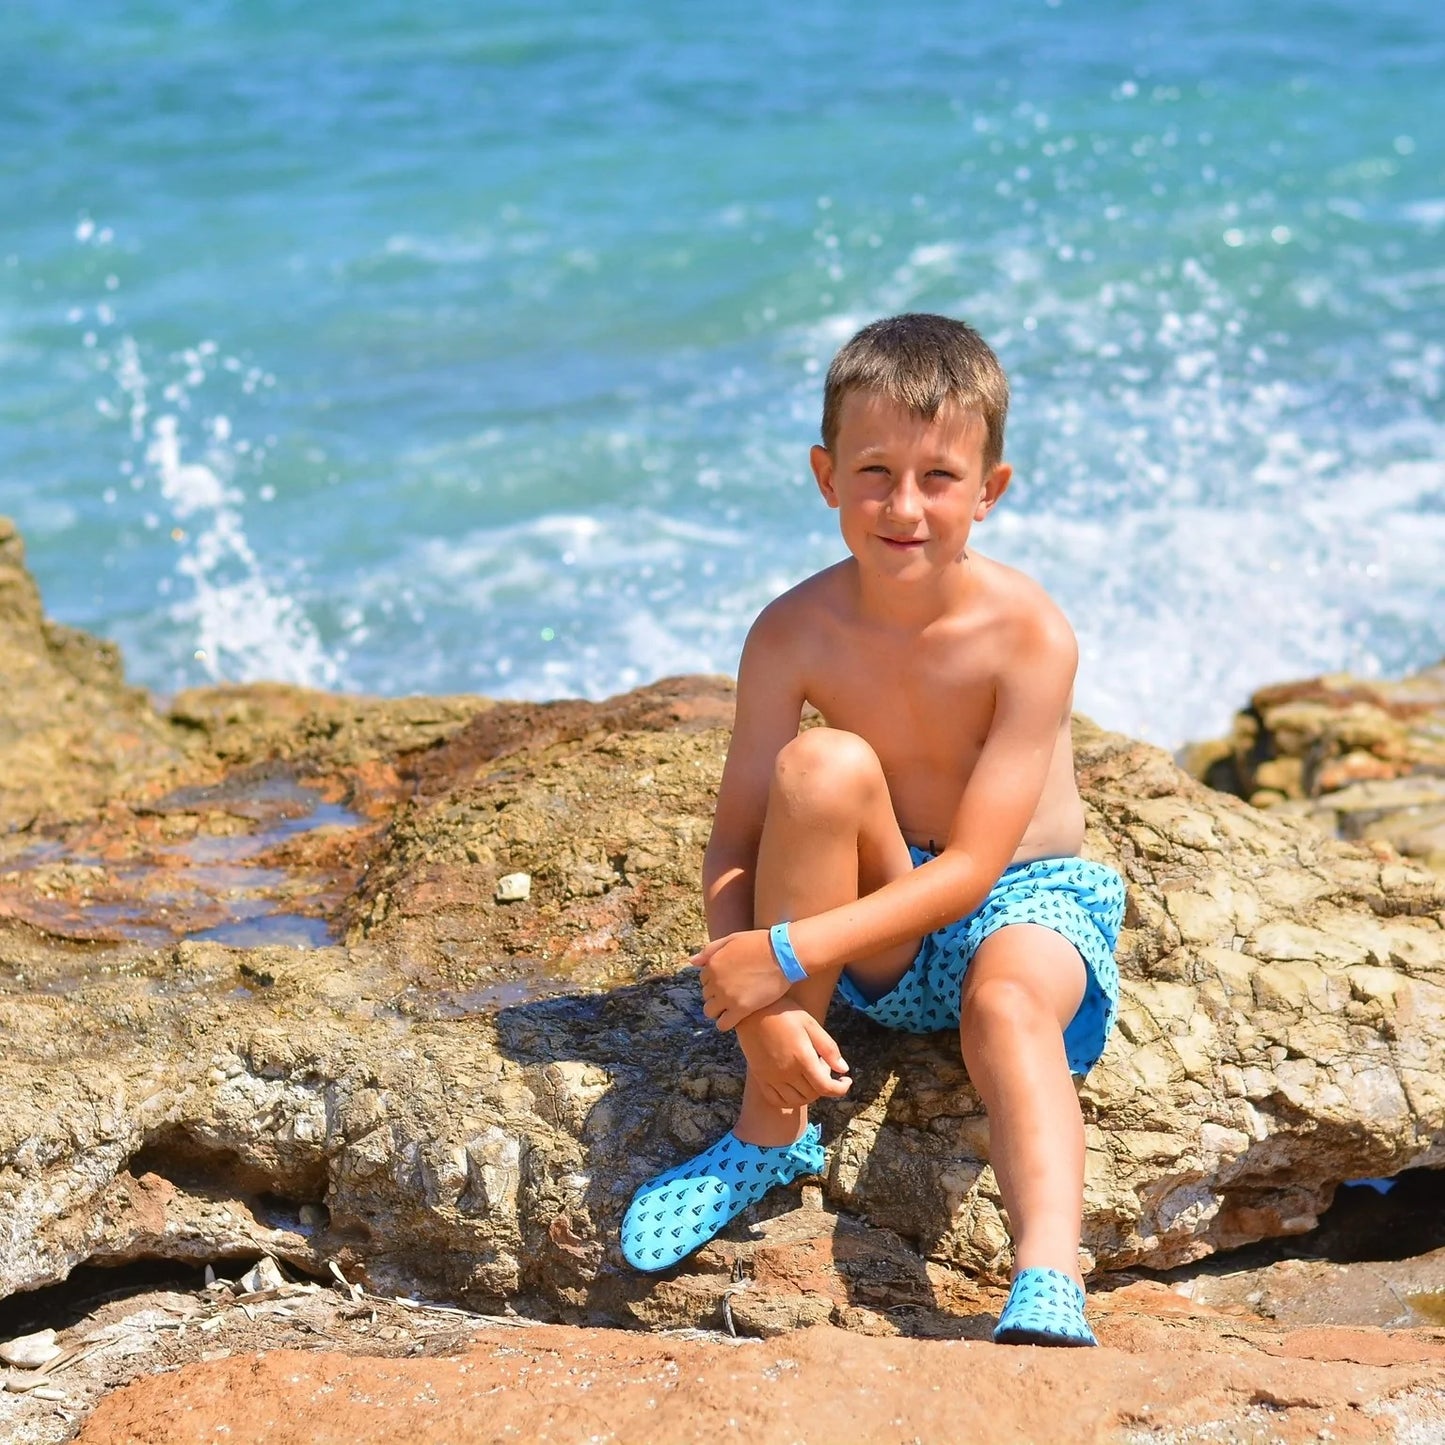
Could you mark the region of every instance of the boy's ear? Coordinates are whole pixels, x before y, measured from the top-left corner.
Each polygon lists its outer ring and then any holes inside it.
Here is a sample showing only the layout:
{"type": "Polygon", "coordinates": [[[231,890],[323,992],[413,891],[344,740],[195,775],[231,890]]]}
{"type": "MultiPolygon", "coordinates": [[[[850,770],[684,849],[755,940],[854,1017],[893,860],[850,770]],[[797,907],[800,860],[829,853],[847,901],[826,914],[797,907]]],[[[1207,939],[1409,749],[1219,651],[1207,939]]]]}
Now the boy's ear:
{"type": "Polygon", "coordinates": [[[1000,462],[992,469],[985,481],[983,491],[974,514],[974,521],[982,521],[1006,492],[1012,477],[1012,465],[1000,462]]]}
{"type": "Polygon", "coordinates": [[[810,462],[820,493],[830,507],[836,509],[840,505],[833,483],[834,462],[830,452],[823,445],[814,445],[810,452],[810,462]]]}

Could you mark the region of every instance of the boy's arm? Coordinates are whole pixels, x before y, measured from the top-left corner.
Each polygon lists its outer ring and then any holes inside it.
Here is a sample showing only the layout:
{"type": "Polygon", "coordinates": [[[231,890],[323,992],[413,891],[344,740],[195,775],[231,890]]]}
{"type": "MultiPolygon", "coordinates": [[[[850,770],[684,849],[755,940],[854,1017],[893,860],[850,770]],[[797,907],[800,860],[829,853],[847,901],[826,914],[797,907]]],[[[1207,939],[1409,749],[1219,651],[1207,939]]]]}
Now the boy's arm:
{"type": "Polygon", "coordinates": [[[790,648],[787,612],[791,599],[786,595],[762,611],[750,630],[739,665],[734,727],[720,784],[712,831],[703,862],[704,905],[710,939],[752,929],[754,922],[754,884],[756,860],[777,753],[797,734],[804,698],[801,678],[790,648]]]}
{"type": "MultiPolygon", "coordinates": [[[[1077,644],[1061,615],[1045,615],[1031,619],[1011,646],[1009,663],[998,681],[993,724],[956,811],[945,850],[937,857],[854,902],[789,924],[789,934],[800,963],[808,973],[830,970],[933,931],[970,913],[981,903],[1015,853],[1040,801],[1061,726],[1068,710],[1077,662],[1077,644]]],[[[715,939],[693,962],[705,971],[711,999],[707,1012],[725,1030],[783,993],[788,986],[774,957],[764,930],[715,939]]]]}
{"type": "MultiPolygon", "coordinates": [[[[785,596],[765,609],[751,629],[740,660],[734,727],[718,795],[713,828],[703,863],[704,902],[710,939],[744,934],[753,927],[756,862],[776,757],[797,734],[804,698],[801,673],[789,644],[794,632],[788,611],[797,602],[785,596]]],[[[739,1038],[751,1073],[768,1102],[784,1110],[804,1106],[823,1096],[840,1097],[848,1091],[847,1066],[836,1044],[803,1007],[781,993],[769,1006],[739,1018],[739,1038]]]]}

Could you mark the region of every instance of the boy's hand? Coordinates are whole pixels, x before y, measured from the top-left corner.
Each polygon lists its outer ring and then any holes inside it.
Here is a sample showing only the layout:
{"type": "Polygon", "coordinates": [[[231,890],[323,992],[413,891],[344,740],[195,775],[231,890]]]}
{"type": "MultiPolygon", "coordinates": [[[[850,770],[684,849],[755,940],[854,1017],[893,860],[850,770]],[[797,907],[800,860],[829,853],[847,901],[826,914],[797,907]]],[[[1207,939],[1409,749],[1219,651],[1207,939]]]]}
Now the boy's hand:
{"type": "Polygon", "coordinates": [[[758,1081],[765,1100],[779,1108],[792,1109],[806,1106],[822,1097],[842,1097],[852,1084],[850,1078],[834,1078],[835,1074],[847,1075],[847,1066],[836,1043],[807,1011],[791,1000],[783,1000],[748,1016],[738,1028],[738,1039],[748,1063],[749,1075],[758,1081]]]}
{"type": "Polygon", "coordinates": [[[723,936],[711,942],[690,962],[700,970],[705,1014],[722,1031],[731,1030],[749,1015],[781,999],[791,987],[772,952],[768,930],[751,930],[723,936]]]}

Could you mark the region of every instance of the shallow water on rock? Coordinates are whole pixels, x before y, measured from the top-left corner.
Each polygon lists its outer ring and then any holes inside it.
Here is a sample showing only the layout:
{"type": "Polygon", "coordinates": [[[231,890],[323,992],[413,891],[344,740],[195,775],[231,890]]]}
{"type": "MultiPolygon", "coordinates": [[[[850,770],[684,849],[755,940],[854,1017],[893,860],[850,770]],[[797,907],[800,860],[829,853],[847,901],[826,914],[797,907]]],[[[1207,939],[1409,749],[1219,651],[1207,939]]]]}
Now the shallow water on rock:
{"type": "Polygon", "coordinates": [[[322,948],[334,941],[330,927],[324,919],[297,914],[279,913],[263,913],[253,918],[242,918],[188,935],[193,941],[213,942],[236,948],[255,948],[273,946],[308,948],[322,948]]]}
{"type": "Polygon", "coordinates": [[[215,786],[182,788],[136,809],[135,820],[119,837],[92,832],[71,842],[42,840],[15,856],[0,881],[8,911],[55,937],[134,942],[160,946],[184,939],[219,942],[239,947],[275,945],[316,948],[334,941],[325,915],[337,903],[342,871],[331,863],[284,855],[263,865],[258,861],[310,835],[361,828],[366,819],[285,773],[231,778],[215,786]],[[194,836],[165,841],[190,827],[194,836]],[[146,835],[157,828],[160,819],[161,841],[146,835]]]}
{"type": "Polygon", "coordinates": [[[354,811],[324,798],[316,789],[305,786],[292,777],[274,774],[227,780],[212,787],[182,788],[147,806],[143,812],[165,816],[221,813],[261,825],[253,831],[234,834],[201,834],[185,842],[160,850],[163,856],[184,859],[195,865],[235,863],[255,857],[296,836],[326,828],[356,828],[366,821],[354,811]]]}
{"type": "Polygon", "coordinates": [[[392,1000],[386,1011],[408,1019],[430,1021],[453,1020],[498,1010],[546,998],[567,986],[564,980],[547,978],[540,973],[535,976],[502,979],[492,984],[466,989],[406,988],[392,1000]]]}

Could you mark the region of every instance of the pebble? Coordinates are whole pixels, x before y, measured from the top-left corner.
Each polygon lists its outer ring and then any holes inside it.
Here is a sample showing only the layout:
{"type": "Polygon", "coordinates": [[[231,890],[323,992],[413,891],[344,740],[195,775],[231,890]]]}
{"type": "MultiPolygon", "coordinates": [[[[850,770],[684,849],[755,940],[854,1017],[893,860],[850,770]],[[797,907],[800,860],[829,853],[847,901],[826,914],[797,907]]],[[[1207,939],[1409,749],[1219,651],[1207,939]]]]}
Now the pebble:
{"type": "Polygon", "coordinates": [[[531,885],[531,875],[523,871],[502,876],[498,881],[495,896],[497,902],[525,901],[530,897],[531,885]]]}
{"type": "Polygon", "coordinates": [[[237,1293],[246,1294],[283,1287],[286,1282],[274,1260],[268,1256],[263,1258],[254,1266],[237,1280],[234,1287],[237,1293]]]}
{"type": "Polygon", "coordinates": [[[325,1225],[327,1218],[326,1210],[320,1206],[312,1204],[305,1204],[300,1207],[299,1218],[301,1223],[309,1227],[320,1227],[325,1225]]]}
{"type": "Polygon", "coordinates": [[[0,1361],[15,1367],[25,1369],[37,1369],[47,1364],[62,1353],[62,1348],[56,1344],[56,1333],[54,1329],[47,1329],[15,1338],[0,1345],[0,1361]]]}

